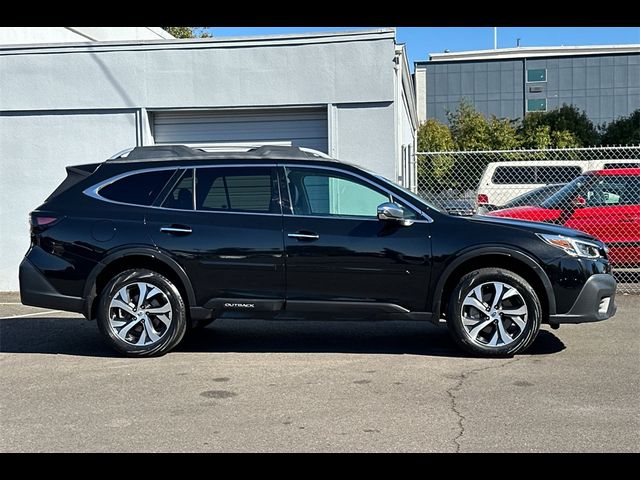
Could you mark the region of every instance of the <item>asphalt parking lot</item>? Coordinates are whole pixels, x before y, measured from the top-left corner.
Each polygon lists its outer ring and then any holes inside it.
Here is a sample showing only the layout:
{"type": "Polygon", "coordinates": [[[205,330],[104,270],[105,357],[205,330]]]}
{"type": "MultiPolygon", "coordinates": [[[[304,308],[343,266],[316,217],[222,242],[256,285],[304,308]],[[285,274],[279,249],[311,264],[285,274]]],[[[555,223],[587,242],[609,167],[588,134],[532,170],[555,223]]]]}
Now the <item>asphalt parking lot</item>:
{"type": "Polygon", "coordinates": [[[558,331],[544,327],[530,352],[511,359],[489,360],[463,357],[448,338],[446,329],[419,323],[385,322],[269,322],[238,320],[220,320],[186,341],[177,351],[156,359],[128,359],[117,356],[102,343],[95,325],[75,315],[21,306],[14,295],[0,295],[0,452],[119,451],[217,451],[366,451],[421,452],[640,451],[640,296],[619,296],[617,316],[599,324],[561,327],[558,331]]]}

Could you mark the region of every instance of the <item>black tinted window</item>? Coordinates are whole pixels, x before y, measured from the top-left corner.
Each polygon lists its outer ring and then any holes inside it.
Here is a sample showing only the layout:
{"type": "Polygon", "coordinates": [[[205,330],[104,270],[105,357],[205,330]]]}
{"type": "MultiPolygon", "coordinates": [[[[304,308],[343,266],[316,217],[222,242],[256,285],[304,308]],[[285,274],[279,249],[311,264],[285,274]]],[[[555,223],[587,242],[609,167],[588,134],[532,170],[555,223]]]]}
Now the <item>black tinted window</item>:
{"type": "Polygon", "coordinates": [[[198,169],[196,175],[196,209],[201,210],[221,210],[272,213],[280,213],[280,208],[277,184],[277,178],[274,171],[267,167],[258,167],[254,168],[208,168],[198,169]]]}
{"type": "Polygon", "coordinates": [[[578,166],[538,166],[536,169],[536,179],[535,183],[545,184],[554,183],[567,183],[583,173],[578,166]]]}
{"type": "Polygon", "coordinates": [[[576,166],[497,166],[494,172],[492,179],[493,183],[498,184],[538,184],[561,183],[567,183],[583,173],[580,168],[576,166]]]}
{"type": "Polygon", "coordinates": [[[531,184],[535,183],[535,167],[525,166],[497,166],[494,172],[492,179],[493,183],[498,184],[531,184]]]}
{"type": "Polygon", "coordinates": [[[103,197],[110,200],[137,205],[151,205],[157,196],[174,172],[173,170],[163,170],[130,175],[100,189],[99,194],[103,197]]]}
{"type": "Polygon", "coordinates": [[[185,170],[181,178],[163,202],[162,207],[186,210],[193,210],[193,169],[185,170]]]}

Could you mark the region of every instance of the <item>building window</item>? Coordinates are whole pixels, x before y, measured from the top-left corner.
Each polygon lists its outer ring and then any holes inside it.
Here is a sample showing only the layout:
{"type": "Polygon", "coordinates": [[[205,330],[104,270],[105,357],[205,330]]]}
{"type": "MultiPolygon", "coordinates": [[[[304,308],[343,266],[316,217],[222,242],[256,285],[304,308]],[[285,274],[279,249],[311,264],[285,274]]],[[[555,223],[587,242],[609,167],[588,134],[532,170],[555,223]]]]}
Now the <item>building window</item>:
{"type": "Polygon", "coordinates": [[[545,99],[528,99],[527,102],[527,112],[546,111],[547,111],[547,100],[545,99]]]}
{"type": "Polygon", "coordinates": [[[527,69],[527,83],[543,82],[547,82],[547,73],[546,69],[527,69]]]}

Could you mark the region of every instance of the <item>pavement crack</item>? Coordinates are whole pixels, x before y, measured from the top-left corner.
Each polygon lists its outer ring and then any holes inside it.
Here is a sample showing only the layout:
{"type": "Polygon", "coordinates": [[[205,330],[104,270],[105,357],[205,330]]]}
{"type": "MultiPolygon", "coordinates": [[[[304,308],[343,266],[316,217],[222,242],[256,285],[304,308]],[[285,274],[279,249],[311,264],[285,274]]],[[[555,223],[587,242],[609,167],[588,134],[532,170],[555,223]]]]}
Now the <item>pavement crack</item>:
{"type": "Polygon", "coordinates": [[[466,381],[470,376],[485,370],[501,368],[519,361],[525,357],[518,357],[497,365],[491,365],[464,371],[458,376],[456,384],[450,388],[446,390],[446,392],[449,398],[452,412],[456,415],[457,419],[458,432],[452,441],[455,448],[455,453],[460,453],[462,445],[461,444],[461,440],[465,433],[465,427],[464,423],[466,419],[465,415],[462,412],[457,401],[458,395],[462,389],[466,381]]]}

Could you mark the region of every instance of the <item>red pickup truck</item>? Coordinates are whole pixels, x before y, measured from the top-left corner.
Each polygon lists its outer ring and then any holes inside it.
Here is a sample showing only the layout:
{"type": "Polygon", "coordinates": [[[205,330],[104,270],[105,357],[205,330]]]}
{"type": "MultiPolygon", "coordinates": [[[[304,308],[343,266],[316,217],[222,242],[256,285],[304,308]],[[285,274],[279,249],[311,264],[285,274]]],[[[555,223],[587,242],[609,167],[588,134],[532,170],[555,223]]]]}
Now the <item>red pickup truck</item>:
{"type": "Polygon", "coordinates": [[[605,242],[610,248],[610,260],[613,266],[632,268],[640,268],[640,168],[626,168],[591,171],[579,176],[561,189],[538,206],[524,206],[493,211],[487,215],[561,224],[590,234],[605,242]]]}

